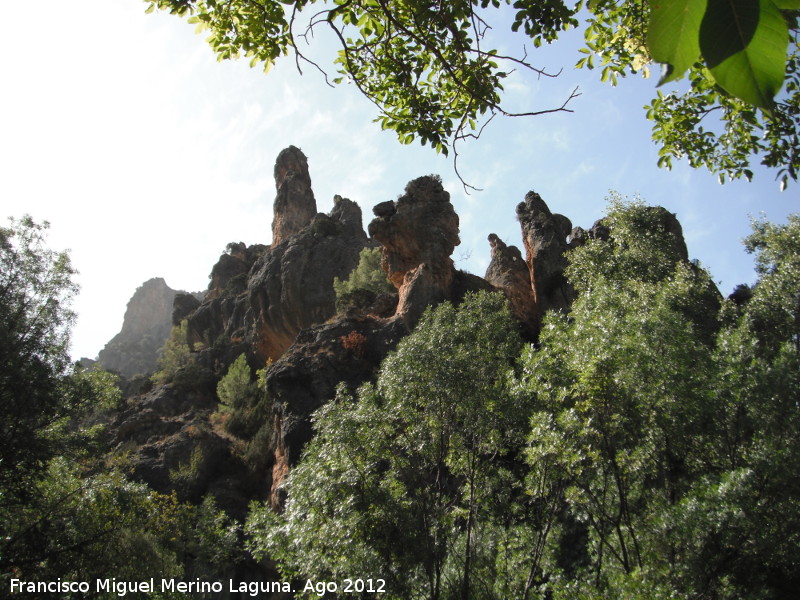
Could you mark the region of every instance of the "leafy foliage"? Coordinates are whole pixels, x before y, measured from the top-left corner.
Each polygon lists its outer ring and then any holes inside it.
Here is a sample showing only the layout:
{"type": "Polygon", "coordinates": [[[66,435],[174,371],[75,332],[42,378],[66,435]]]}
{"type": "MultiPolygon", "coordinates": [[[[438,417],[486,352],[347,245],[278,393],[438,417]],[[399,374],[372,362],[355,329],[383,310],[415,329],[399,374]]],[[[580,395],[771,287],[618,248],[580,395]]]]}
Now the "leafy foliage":
{"type": "Polygon", "coordinates": [[[66,253],[51,251],[46,244],[47,223],[37,224],[27,216],[0,230],[2,265],[0,272],[0,430],[0,581],[6,587],[11,577],[34,581],[86,581],[113,576],[121,580],[136,581],[158,576],[181,577],[187,565],[198,565],[203,576],[214,571],[215,561],[225,554],[230,563],[237,554],[238,529],[211,504],[195,509],[153,492],[143,485],[131,483],[118,469],[100,464],[102,422],[106,412],[118,408],[121,396],[115,377],[102,371],[80,369],[69,364],[68,347],[70,327],[74,315],[68,306],[78,287],[71,281],[75,272],[66,253]]]}
{"type": "Polygon", "coordinates": [[[180,370],[191,366],[193,362],[190,347],[188,342],[187,333],[188,322],[184,319],[179,325],[173,327],[170,333],[170,337],[166,341],[159,357],[158,362],[159,370],[150,377],[154,383],[158,385],[162,385],[171,381],[176,377],[180,370]]]}
{"type": "Polygon", "coordinates": [[[414,333],[400,343],[397,352],[384,362],[377,384],[361,387],[356,404],[345,390],[315,415],[316,435],[300,464],[292,471],[286,508],[281,517],[264,508],[254,510],[248,522],[256,556],[267,554],[283,559],[286,576],[306,576],[317,580],[346,577],[356,571],[386,578],[388,598],[443,598],[487,584],[492,586],[491,579],[475,581],[485,551],[494,559],[496,541],[490,533],[492,494],[514,478],[497,457],[513,458],[514,432],[525,422],[525,408],[515,405],[507,391],[505,373],[522,345],[502,296],[482,294],[470,297],[458,308],[445,304],[425,314],[414,333]]]}
{"type": "Polygon", "coordinates": [[[800,127],[800,92],[797,67],[798,57],[796,10],[800,7],[795,0],[760,0],[692,2],[685,1],[652,3],[646,0],[630,0],[623,2],[602,1],[588,4],[592,14],[585,30],[586,47],[580,51],[586,54],[576,65],[592,69],[598,63],[602,66],[601,79],[615,84],[629,72],[641,72],[648,76],[651,59],[665,64],[662,84],[681,78],[688,71],[688,89],[666,93],[660,91],[647,107],[647,118],[653,122],[653,139],[659,146],[659,166],[671,168],[673,159],[686,158],[692,167],[703,167],[718,175],[721,184],[727,179],[752,178],[751,160],[776,169],[783,188],[797,179],[800,156],[797,151],[800,127]]]}
{"type": "MultiPolygon", "coordinates": [[[[44,581],[66,580],[89,581],[114,577],[122,581],[140,581],[155,577],[175,578],[188,577],[212,578],[223,569],[241,559],[238,527],[208,500],[196,507],[180,503],[175,498],[154,492],[144,485],[130,482],[117,469],[89,475],[59,457],[51,462],[44,477],[37,482],[29,502],[10,513],[1,508],[6,530],[3,544],[1,580],[13,572],[15,578],[44,581]]],[[[156,590],[155,598],[168,598],[156,590]]]]}
{"type": "Polygon", "coordinates": [[[72,278],[76,273],[66,252],[54,252],[46,246],[47,223],[36,224],[29,216],[19,220],[10,219],[10,226],[0,228],[0,486],[6,496],[2,501],[9,501],[8,494],[21,495],[29,484],[28,477],[42,472],[48,461],[59,449],[59,443],[49,433],[53,425],[74,413],[85,401],[79,389],[69,377],[69,331],[75,316],[69,305],[78,289],[72,278]]]}
{"type": "Polygon", "coordinates": [[[689,70],[689,90],[655,98],[648,109],[648,118],[654,122],[653,138],[661,147],[660,166],[670,167],[672,158],[687,157],[692,166],[704,166],[726,178],[753,177],[749,162],[756,157],[766,166],[776,167],[783,186],[797,178],[798,154],[797,16],[800,5],[796,0],[681,0],[655,3],[648,0],[460,0],[453,2],[362,0],[337,0],[319,9],[317,0],[233,0],[224,3],[213,0],[147,0],[149,12],[158,8],[186,17],[202,31],[209,31],[208,41],[221,60],[245,55],[268,70],[280,56],[294,54],[299,68],[303,62],[322,70],[301,52],[299,41],[309,42],[320,27],[330,31],[339,44],[334,83],[351,83],[377,106],[381,128],[395,131],[402,144],[418,140],[445,154],[463,139],[479,137],[484,125],[496,115],[529,116],[566,110],[577,89],[559,106],[538,110],[510,111],[502,102],[503,83],[514,68],[545,76],[558,76],[533,67],[526,52],[509,56],[487,47],[487,31],[512,17],[510,31],[522,33],[535,47],[556,41],[563,31],[582,26],[586,41],[578,67],[601,67],[601,80],[615,84],[629,72],[649,73],[649,63],[654,60],[666,65],[661,84],[679,79],[689,70]],[[716,130],[703,118],[714,111],[720,116],[716,130]]]}
{"type": "Polygon", "coordinates": [[[217,390],[221,412],[227,415],[225,427],[230,434],[245,439],[250,439],[264,426],[269,426],[268,419],[269,412],[267,398],[257,381],[251,381],[252,373],[245,354],[241,354],[230,366],[227,372],[218,383],[217,390]]]}
{"type": "Polygon", "coordinates": [[[335,277],[333,285],[337,300],[337,310],[342,311],[361,294],[368,292],[375,294],[385,293],[392,294],[396,293],[394,286],[389,282],[381,266],[381,249],[365,247],[359,254],[359,263],[345,281],[335,277]]]}
{"type": "Polygon", "coordinates": [[[427,313],[414,333],[383,363],[377,383],[360,388],[356,399],[343,390],[315,415],[316,436],[290,477],[284,514],[255,506],[247,526],[254,554],[279,559],[285,576],[333,579],[355,572],[382,574],[390,598],[648,598],[784,598],[800,584],[800,563],[794,550],[800,535],[800,490],[797,483],[800,380],[800,219],[792,216],[786,226],[757,221],[745,246],[755,254],[760,281],[737,301],[722,301],[707,272],[689,261],[674,220],[666,211],[613,197],[607,219],[609,239],[594,239],[569,253],[568,277],[578,293],[570,313],[546,316],[537,346],[521,346],[497,297],[478,295],[456,309],[447,304],[427,313]]]}

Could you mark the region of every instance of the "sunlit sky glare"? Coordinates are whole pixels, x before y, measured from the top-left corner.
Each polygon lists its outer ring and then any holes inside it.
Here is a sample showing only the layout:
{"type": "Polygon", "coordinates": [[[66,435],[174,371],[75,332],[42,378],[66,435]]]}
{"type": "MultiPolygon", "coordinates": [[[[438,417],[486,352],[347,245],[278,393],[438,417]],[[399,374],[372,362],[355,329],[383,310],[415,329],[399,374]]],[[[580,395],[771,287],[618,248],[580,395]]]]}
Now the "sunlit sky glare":
{"type": "MultiPolygon", "coordinates": [[[[719,186],[715,176],[680,163],[670,172],[656,168],[657,154],[642,108],[654,94],[655,80],[628,76],[616,89],[599,83],[599,73],[572,69],[579,57],[571,40],[528,53],[533,64],[563,73],[558,78],[542,80],[517,71],[506,84],[506,99],[514,110],[537,110],[559,106],[576,85],[582,94],[569,105],[575,111],[523,119],[495,119],[479,141],[462,146],[459,167],[466,180],[483,190],[467,195],[455,175],[451,160],[417,144],[403,146],[373,122],[377,110],[348,84],[331,89],[312,67],[299,76],[292,59],[284,59],[267,76],[244,61],[219,63],[201,36],[183,20],[164,14],[146,14],[143,0],[40,0],[34,4],[18,2],[4,5],[4,50],[0,56],[0,217],[28,215],[51,222],[50,246],[70,250],[82,291],[74,306],[80,315],[73,333],[73,357],[93,357],[120,328],[127,302],[137,287],[151,277],[163,277],[172,288],[195,291],[207,288],[209,272],[228,242],[270,243],[274,188],[272,169],[278,152],[291,143],[306,153],[319,211],[328,213],[335,193],[353,199],[363,208],[365,228],[376,203],[396,198],[410,179],[429,173],[440,173],[461,220],[461,244],[452,255],[458,267],[482,276],[489,261],[488,233],[496,233],[508,244],[522,245],[514,208],[529,189],[540,193],[552,210],[587,228],[603,215],[609,190],[664,206],[680,218],[691,256],[709,269],[725,295],[738,283],[754,281],[752,258],[744,253],[740,241],[749,232],[749,217],[763,213],[777,223],[798,210],[799,186],[780,192],[773,172],[757,169],[754,183],[739,181],[719,186]]],[[[521,51],[522,39],[503,37],[497,27],[495,42],[511,52],[521,51]]],[[[333,72],[323,35],[312,55],[333,72]]]]}

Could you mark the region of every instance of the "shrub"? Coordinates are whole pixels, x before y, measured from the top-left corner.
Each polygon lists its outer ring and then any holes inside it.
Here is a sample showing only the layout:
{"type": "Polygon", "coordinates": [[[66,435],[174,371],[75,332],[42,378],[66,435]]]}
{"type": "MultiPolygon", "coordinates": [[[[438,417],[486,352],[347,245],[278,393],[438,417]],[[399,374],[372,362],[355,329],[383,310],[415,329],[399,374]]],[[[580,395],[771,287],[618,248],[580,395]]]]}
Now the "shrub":
{"type": "Polygon", "coordinates": [[[353,331],[348,334],[340,337],[343,349],[350,351],[357,357],[362,358],[366,355],[367,345],[367,338],[362,334],[356,331],[353,331]]]}
{"type": "Polygon", "coordinates": [[[359,263],[346,280],[334,279],[334,289],[337,300],[337,310],[342,311],[352,304],[357,299],[364,296],[364,292],[375,294],[387,293],[392,294],[396,293],[394,286],[389,282],[380,264],[381,258],[381,248],[363,248],[359,256],[359,263]]]}
{"type": "Polygon", "coordinates": [[[246,360],[246,356],[242,353],[231,365],[217,386],[217,394],[220,401],[220,412],[225,414],[226,418],[222,420],[225,430],[232,435],[244,439],[250,439],[255,436],[261,426],[268,421],[269,411],[269,404],[262,387],[258,381],[251,381],[252,372],[246,360]]]}
{"type": "Polygon", "coordinates": [[[173,380],[176,374],[181,368],[186,367],[192,362],[192,358],[189,343],[188,345],[187,332],[188,322],[184,319],[178,326],[174,326],[171,331],[170,336],[165,343],[158,361],[159,370],[151,376],[151,380],[157,385],[162,385],[173,380]]]}

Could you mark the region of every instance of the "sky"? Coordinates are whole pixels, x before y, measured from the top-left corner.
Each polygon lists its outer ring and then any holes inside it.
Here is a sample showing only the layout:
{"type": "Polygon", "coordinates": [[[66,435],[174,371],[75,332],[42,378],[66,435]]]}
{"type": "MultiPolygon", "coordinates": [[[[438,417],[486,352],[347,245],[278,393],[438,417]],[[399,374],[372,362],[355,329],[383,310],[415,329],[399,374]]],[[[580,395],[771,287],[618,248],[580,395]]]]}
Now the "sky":
{"type": "MultiPolygon", "coordinates": [[[[49,245],[56,250],[69,249],[82,291],[73,306],[79,315],[72,336],[72,357],[93,357],[119,331],[127,303],[137,287],[152,277],[163,277],[171,288],[192,291],[206,289],[211,268],[230,241],[269,244],[275,188],[272,173],[278,151],[293,144],[306,153],[319,212],[330,211],[335,193],[359,202],[367,226],[374,204],[399,197],[409,179],[432,173],[440,174],[460,218],[461,244],[452,255],[457,267],[482,276],[490,260],[488,234],[497,233],[507,244],[522,245],[514,208],[530,189],[539,193],[552,209],[586,228],[604,214],[610,190],[674,211],[682,224],[690,256],[709,269],[724,295],[737,284],[754,282],[753,259],[742,250],[741,240],[749,231],[750,218],[761,214],[778,223],[800,208],[800,185],[781,193],[774,172],[757,169],[754,182],[718,183],[715,175],[678,163],[672,171],[656,168],[657,152],[642,108],[655,92],[655,79],[627,78],[616,88],[599,83],[599,73],[571,68],[578,59],[575,37],[529,53],[532,64],[563,73],[556,79],[541,81],[517,71],[507,82],[504,101],[511,110],[539,110],[560,105],[577,85],[581,95],[569,104],[574,112],[519,119],[495,119],[480,139],[461,147],[459,169],[466,180],[483,191],[467,194],[453,171],[452,160],[416,143],[405,146],[373,122],[377,110],[348,84],[330,88],[312,67],[299,74],[292,59],[283,59],[268,75],[244,61],[219,63],[202,36],[183,20],[167,14],[146,14],[143,0],[40,0],[34,4],[17,2],[4,5],[4,51],[0,56],[0,219],[27,214],[50,222],[49,245]]],[[[328,41],[321,35],[307,52],[326,66],[328,41]]],[[[497,46],[519,53],[522,40],[495,33],[497,46]]]]}

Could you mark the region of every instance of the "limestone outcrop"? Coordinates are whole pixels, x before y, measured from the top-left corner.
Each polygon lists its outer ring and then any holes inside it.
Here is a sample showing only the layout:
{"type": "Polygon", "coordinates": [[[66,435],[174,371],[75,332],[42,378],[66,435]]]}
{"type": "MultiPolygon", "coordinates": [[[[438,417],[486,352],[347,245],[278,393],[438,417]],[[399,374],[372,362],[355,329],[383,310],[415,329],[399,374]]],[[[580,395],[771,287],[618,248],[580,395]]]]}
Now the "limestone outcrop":
{"type": "Polygon", "coordinates": [[[291,146],[279,154],[274,171],[277,194],[274,205],[273,242],[270,246],[232,243],[213,268],[205,301],[188,316],[188,338],[191,345],[208,348],[219,342],[248,342],[256,349],[263,360],[276,359],[290,346],[301,330],[330,318],[336,311],[333,278],[346,278],[358,263],[358,255],[368,241],[363,229],[361,208],[349,199],[336,196],[330,214],[317,213],[306,158],[299,149],[291,146]]]}
{"type": "Polygon", "coordinates": [[[455,247],[460,244],[458,217],[450,201],[449,193],[444,190],[440,178],[432,175],[414,179],[406,186],[405,193],[396,200],[380,203],[372,209],[376,218],[370,223],[368,229],[370,236],[382,244],[382,267],[400,294],[397,315],[403,319],[409,327],[413,327],[426,307],[451,298],[455,271],[451,255],[455,247]]]}
{"type": "Polygon", "coordinates": [[[338,197],[329,215],[318,213],[308,226],[262,254],[253,266],[249,276],[247,290],[247,314],[245,323],[248,339],[264,359],[277,359],[292,344],[300,330],[325,321],[336,313],[336,300],[333,285],[334,278],[346,278],[357,265],[360,251],[367,245],[367,237],[362,228],[360,207],[349,199],[338,197]]]}
{"type": "Polygon", "coordinates": [[[569,248],[567,239],[573,229],[570,220],[561,214],[552,213],[540,195],[532,191],[526,194],[524,201],[517,206],[516,213],[522,229],[523,242],[526,252],[526,260],[530,274],[533,294],[533,312],[537,327],[546,312],[552,310],[567,311],[574,297],[574,291],[564,276],[567,260],[565,254],[569,248]]]}
{"type": "Polygon", "coordinates": [[[272,475],[271,501],[274,507],[281,504],[286,474],[297,462],[305,445],[314,436],[310,418],[314,412],[334,397],[338,384],[343,383],[352,391],[366,381],[373,379],[382,360],[408,332],[400,319],[357,318],[343,317],[335,321],[306,329],[297,338],[295,343],[269,370],[267,376],[267,391],[273,402],[273,445],[274,463],[272,475]]]}
{"type": "Polygon", "coordinates": [[[128,303],[120,332],[111,339],[99,353],[97,361],[103,369],[116,372],[129,378],[139,374],[148,374],[156,371],[158,352],[171,332],[173,301],[179,292],[170,288],[163,278],[152,278],[141,285],[135,292],[128,303]]]}
{"type": "Polygon", "coordinates": [[[198,348],[209,348],[219,341],[240,341],[246,337],[245,322],[245,315],[247,307],[246,296],[249,272],[257,260],[269,247],[257,244],[248,247],[243,243],[228,243],[226,251],[212,268],[209,285],[203,302],[192,308],[191,302],[179,296],[175,303],[173,321],[180,315],[187,320],[187,340],[191,346],[198,348]]]}
{"type": "Polygon", "coordinates": [[[317,212],[316,203],[311,186],[311,180],[308,169],[307,159],[300,149],[290,145],[278,155],[274,169],[274,176],[277,192],[273,207],[272,240],[272,247],[278,246],[291,236],[297,233],[310,224],[317,212]]]}
{"type": "Polygon", "coordinates": [[[492,233],[487,237],[491,247],[491,260],[484,277],[487,282],[504,293],[508,299],[513,313],[523,326],[526,334],[530,336],[534,334],[537,318],[529,268],[520,251],[516,246],[507,246],[496,234],[492,233]]]}

